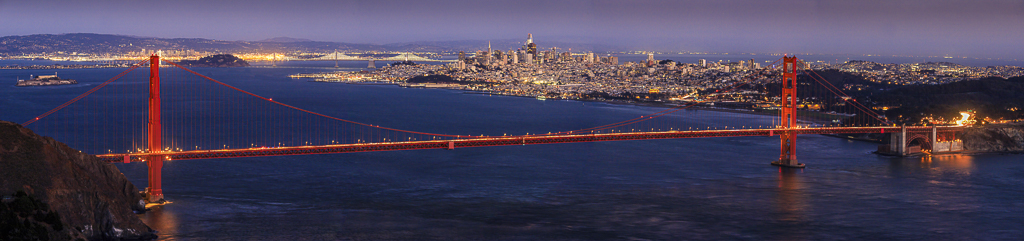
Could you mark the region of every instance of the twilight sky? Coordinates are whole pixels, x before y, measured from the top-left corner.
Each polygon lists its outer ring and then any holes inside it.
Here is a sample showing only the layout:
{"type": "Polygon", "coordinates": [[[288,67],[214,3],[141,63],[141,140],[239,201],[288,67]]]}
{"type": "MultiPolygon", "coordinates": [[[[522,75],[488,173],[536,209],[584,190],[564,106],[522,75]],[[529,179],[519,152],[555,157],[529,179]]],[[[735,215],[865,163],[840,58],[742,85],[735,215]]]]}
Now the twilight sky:
{"type": "Polygon", "coordinates": [[[773,0],[624,0],[620,1],[602,0],[442,0],[363,0],[316,1],[312,0],[268,1],[253,0],[81,1],[0,1],[0,36],[38,34],[81,33],[99,33],[162,37],[193,37],[226,40],[258,40],[282,36],[327,41],[380,44],[411,41],[519,39],[532,32],[541,46],[545,40],[584,43],[612,44],[640,50],[783,53],[832,53],[904,55],[938,55],[1024,59],[1024,0],[773,0]]]}

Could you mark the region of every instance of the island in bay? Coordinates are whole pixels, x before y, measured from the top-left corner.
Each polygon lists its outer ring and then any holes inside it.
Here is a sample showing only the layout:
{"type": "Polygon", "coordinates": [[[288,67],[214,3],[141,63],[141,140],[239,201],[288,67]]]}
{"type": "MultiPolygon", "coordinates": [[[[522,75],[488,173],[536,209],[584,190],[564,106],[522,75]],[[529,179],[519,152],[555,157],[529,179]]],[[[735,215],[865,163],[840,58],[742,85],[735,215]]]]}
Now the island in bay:
{"type": "Polygon", "coordinates": [[[64,85],[77,84],[78,82],[73,79],[62,79],[58,77],[56,74],[52,75],[40,75],[35,77],[28,80],[17,80],[16,86],[22,87],[31,86],[41,86],[60,85],[64,85]]]}
{"type": "Polygon", "coordinates": [[[219,54],[204,57],[197,60],[183,60],[178,63],[184,66],[197,67],[242,67],[251,66],[248,62],[242,59],[230,54],[219,54]]]}

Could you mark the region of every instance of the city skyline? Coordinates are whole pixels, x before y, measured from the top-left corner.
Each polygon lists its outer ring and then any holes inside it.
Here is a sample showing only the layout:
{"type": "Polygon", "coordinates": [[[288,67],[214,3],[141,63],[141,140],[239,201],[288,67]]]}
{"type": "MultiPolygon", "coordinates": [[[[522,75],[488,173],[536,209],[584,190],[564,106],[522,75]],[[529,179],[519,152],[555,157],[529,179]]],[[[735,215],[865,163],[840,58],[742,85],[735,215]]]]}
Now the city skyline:
{"type": "Polygon", "coordinates": [[[789,0],[769,3],[758,1],[562,1],[556,2],[534,1],[388,1],[318,1],[249,3],[232,1],[204,2],[193,1],[132,3],[111,1],[99,3],[62,2],[20,2],[0,1],[0,21],[7,23],[0,36],[72,33],[101,33],[171,38],[200,38],[255,41],[282,36],[320,41],[381,44],[406,42],[507,39],[522,39],[526,33],[536,34],[538,42],[566,42],[615,45],[637,50],[712,52],[867,54],[932,56],[957,56],[1018,59],[1024,52],[1016,45],[1024,40],[1024,28],[1017,23],[1024,22],[1024,2],[1018,1],[815,1],[789,0]]]}

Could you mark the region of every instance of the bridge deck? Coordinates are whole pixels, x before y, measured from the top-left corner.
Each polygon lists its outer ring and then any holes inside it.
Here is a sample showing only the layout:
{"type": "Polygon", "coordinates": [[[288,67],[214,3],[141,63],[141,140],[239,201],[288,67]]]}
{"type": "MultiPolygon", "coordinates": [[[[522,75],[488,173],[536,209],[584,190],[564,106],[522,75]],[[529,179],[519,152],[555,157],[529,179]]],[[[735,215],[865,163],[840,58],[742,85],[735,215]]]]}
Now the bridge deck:
{"type": "MultiPolygon", "coordinates": [[[[344,144],[315,146],[264,147],[237,149],[205,150],[153,153],[106,154],[96,155],[107,162],[123,162],[126,157],[131,161],[143,161],[142,157],[158,155],[164,156],[169,160],[200,159],[246,157],[322,154],[360,152],[435,149],[520,145],[610,141],[665,139],[720,137],[758,136],[769,136],[782,134],[788,129],[732,129],[730,130],[709,130],[617,133],[549,135],[495,137],[441,140],[372,143],[344,144]]],[[[787,130],[801,134],[839,134],[899,132],[901,127],[817,127],[815,128],[796,128],[787,130]]],[[[907,127],[908,131],[930,131],[932,127],[907,127]]],[[[950,131],[960,127],[936,127],[941,131],[950,131]]]]}

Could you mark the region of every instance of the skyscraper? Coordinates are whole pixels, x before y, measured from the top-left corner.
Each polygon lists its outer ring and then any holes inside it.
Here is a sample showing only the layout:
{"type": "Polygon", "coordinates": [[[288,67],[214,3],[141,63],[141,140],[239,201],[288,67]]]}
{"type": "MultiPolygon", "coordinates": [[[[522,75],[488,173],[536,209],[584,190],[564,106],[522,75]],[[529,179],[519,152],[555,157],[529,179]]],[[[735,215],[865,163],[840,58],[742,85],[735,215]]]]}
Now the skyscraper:
{"type": "Polygon", "coordinates": [[[487,64],[490,64],[494,61],[491,61],[493,57],[493,54],[490,41],[488,41],[488,48],[486,54],[486,60],[487,64]]]}
{"type": "Polygon", "coordinates": [[[701,59],[698,61],[698,65],[701,67],[707,67],[707,63],[706,59],[701,59]]]}
{"type": "Polygon", "coordinates": [[[535,56],[537,55],[537,45],[533,42],[532,35],[533,34],[528,34],[528,38],[525,45],[523,50],[527,51],[526,52],[535,56]]]}
{"type": "Polygon", "coordinates": [[[477,63],[485,65],[489,65],[490,63],[490,54],[487,52],[480,50],[478,50],[475,56],[477,63]]]}

